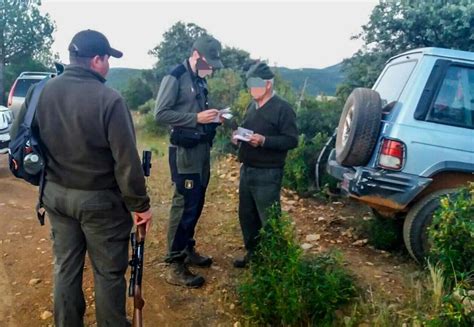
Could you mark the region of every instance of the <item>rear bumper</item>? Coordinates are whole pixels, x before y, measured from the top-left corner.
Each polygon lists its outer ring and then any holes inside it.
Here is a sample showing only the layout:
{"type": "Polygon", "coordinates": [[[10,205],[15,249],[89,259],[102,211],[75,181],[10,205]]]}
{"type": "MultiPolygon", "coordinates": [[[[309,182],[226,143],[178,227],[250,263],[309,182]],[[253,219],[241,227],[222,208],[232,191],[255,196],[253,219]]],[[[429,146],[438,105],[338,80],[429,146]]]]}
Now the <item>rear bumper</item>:
{"type": "Polygon", "coordinates": [[[431,183],[432,179],[404,173],[365,167],[344,167],[338,164],[335,159],[335,153],[333,149],[329,159],[327,167],[328,173],[341,181],[341,190],[349,196],[366,203],[370,206],[381,210],[398,211],[404,210],[417,195],[422,191],[431,183]]]}

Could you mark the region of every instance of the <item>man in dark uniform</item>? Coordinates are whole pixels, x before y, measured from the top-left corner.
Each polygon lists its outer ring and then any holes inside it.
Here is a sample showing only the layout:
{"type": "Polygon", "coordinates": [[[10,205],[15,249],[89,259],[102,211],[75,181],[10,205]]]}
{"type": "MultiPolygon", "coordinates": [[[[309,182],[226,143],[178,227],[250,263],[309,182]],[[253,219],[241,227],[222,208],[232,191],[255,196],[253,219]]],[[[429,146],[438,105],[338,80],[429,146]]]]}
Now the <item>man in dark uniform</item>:
{"type": "MultiPolygon", "coordinates": [[[[273,205],[280,206],[280,192],[287,151],[297,146],[298,136],[295,118],[295,112],[287,102],[274,93],[273,86],[274,75],[266,63],[260,62],[250,67],[247,76],[247,84],[253,100],[248,107],[242,124],[243,128],[253,131],[248,142],[239,141],[239,149],[238,158],[241,163],[239,191],[239,219],[247,252],[244,258],[234,261],[234,266],[240,268],[245,267],[257,247],[259,231],[265,224],[269,208],[273,205]]],[[[237,141],[233,136],[233,142],[237,145],[237,141]]]]}
{"type": "Polygon", "coordinates": [[[166,278],[167,283],[191,287],[199,287],[203,285],[204,278],[191,272],[186,266],[191,265],[209,267],[212,263],[212,258],[198,254],[195,249],[194,233],[197,222],[201,214],[205,199],[205,194],[210,175],[210,150],[218,119],[218,110],[208,108],[207,97],[208,92],[205,77],[211,74],[213,70],[223,67],[220,57],[221,45],[217,40],[210,36],[202,36],[195,41],[192,48],[190,57],[163,78],[157,97],[155,112],[155,121],[172,126],[169,151],[169,163],[174,190],[168,230],[168,252],[166,260],[170,265],[166,278]]]}
{"type": "MultiPolygon", "coordinates": [[[[88,252],[94,272],[96,316],[98,326],[129,326],[126,315],[126,283],[124,275],[128,266],[128,251],[129,237],[133,223],[130,211],[134,211],[135,224],[146,223],[147,230],[151,221],[151,211],[140,160],[136,147],[133,122],[125,102],[119,93],[104,85],[109,66],[109,56],[120,58],[123,53],[112,48],[104,35],[94,30],[85,30],[76,34],[69,45],[70,61],[63,74],[47,82],[40,96],[33,125],[39,132],[46,158],[46,177],[43,200],[50,221],[54,258],[54,317],[56,326],[70,327],[83,326],[83,317],[86,309],[82,287],[85,253],[88,252]]],[[[30,89],[16,124],[22,122],[32,94],[30,89]]]]}

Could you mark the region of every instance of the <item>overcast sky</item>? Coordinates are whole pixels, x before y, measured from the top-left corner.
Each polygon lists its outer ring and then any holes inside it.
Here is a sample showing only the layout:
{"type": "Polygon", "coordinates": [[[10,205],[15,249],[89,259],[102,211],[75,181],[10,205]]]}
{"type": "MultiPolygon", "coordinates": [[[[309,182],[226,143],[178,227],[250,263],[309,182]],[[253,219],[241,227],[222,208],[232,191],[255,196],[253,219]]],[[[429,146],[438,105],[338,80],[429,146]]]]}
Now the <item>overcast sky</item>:
{"type": "Polygon", "coordinates": [[[111,58],[111,67],[150,68],[157,61],[147,52],[161,42],[163,33],[178,21],[196,24],[204,28],[225,45],[240,48],[249,52],[253,58],[267,59],[272,64],[293,68],[323,68],[337,63],[350,56],[359,49],[362,43],[357,40],[350,40],[351,36],[361,31],[361,25],[367,23],[371,12],[377,1],[322,1],[300,2],[262,1],[258,2],[222,0],[218,2],[188,1],[175,1],[171,2],[157,1],[53,1],[43,0],[41,10],[49,13],[56,24],[54,38],[53,51],[58,52],[62,61],[68,63],[67,46],[75,33],[86,28],[98,30],[107,36],[112,46],[124,52],[124,56],[120,59],[111,58]]]}

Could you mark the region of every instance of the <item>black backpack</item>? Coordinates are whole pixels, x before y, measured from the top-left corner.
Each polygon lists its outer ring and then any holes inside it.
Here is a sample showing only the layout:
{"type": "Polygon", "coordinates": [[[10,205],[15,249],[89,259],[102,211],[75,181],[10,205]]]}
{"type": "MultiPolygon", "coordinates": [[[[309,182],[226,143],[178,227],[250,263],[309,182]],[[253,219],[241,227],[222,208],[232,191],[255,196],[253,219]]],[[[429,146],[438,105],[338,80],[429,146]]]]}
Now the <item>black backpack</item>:
{"type": "Polygon", "coordinates": [[[38,136],[31,127],[36,111],[36,109],[40,95],[49,78],[45,78],[38,83],[34,89],[23,120],[20,124],[15,138],[10,141],[9,148],[9,167],[14,176],[24,180],[31,184],[39,187],[39,199],[37,207],[37,214],[41,225],[44,225],[44,210],[42,200],[43,190],[45,175],[45,157],[41,146],[41,142],[38,136]]]}

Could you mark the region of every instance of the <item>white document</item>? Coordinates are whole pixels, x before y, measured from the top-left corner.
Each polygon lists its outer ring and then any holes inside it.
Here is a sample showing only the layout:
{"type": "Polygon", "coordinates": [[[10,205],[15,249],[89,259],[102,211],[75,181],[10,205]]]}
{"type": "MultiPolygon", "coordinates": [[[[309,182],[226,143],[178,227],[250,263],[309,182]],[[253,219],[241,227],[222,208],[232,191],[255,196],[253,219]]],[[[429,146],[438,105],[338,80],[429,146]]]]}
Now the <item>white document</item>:
{"type": "Polygon", "coordinates": [[[236,132],[233,136],[233,138],[239,140],[247,142],[251,139],[249,138],[255,133],[251,130],[240,127],[239,126],[236,132]]]}
{"type": "Polygon", "coordinates": [[[225,119],[231,119],[233,116],[231,112],[231,108],[229,107],[219,110],[219,113],[213,121],[213,122],[218,123],[220,122],[220,118],[222,117],[225,119]]]}

